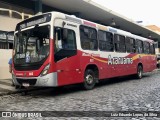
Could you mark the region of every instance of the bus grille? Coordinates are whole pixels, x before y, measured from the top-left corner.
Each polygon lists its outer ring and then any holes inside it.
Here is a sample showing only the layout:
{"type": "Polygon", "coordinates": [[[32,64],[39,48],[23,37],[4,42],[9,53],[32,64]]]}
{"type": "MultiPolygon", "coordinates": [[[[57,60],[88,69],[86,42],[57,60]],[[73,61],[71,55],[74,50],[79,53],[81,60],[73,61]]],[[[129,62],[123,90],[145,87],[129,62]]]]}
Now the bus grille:
{"type": "Polygon", "coordinates": [[[20,66],[16,65],[14,66],[15,70],[25,71],[28,70],[38,70],[41,66],[42,65],[29,66],[20,66]]]}
{"type": "Polygon", "coordinates": [[[35,85],[37,80],[38,79],[21,79],[17,78],[17,82],[21,85],[23,84],[21,83],[29,83],[31,85],[35,85]]]}

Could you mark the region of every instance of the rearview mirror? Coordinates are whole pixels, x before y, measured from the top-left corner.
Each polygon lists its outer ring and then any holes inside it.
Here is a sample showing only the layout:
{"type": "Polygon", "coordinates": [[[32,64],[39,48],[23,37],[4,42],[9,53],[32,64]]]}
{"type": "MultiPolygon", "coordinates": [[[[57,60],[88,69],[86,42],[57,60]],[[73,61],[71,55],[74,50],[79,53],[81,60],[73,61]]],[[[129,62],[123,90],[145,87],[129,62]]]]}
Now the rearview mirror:
{"type": "Polygon", "coordinates": [[[61,28],[56,28],[55,33],[55,40],[56,48],[58,49],[62,49],[62,43],[61,32],[61,28]]]}

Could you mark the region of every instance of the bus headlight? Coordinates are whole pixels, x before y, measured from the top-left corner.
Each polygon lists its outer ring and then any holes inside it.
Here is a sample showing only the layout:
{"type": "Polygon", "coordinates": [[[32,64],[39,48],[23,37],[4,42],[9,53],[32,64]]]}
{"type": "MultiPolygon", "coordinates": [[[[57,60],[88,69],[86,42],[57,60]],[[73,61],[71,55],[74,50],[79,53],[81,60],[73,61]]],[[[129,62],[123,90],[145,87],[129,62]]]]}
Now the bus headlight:
{"type": "Polygon", "coordinates": [[[41,76],[43,76],[47,74],[50,67],[50,64],[46,65],[46,66],[41,73],[41,76]]]}

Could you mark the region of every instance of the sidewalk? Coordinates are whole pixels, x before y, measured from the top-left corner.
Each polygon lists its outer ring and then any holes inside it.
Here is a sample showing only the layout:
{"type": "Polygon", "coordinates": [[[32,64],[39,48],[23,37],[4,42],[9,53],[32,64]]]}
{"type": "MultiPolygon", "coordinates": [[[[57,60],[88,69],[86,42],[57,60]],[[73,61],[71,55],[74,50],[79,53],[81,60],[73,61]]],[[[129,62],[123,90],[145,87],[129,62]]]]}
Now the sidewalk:
{"type": "Polygon", "coordinates": [[[15,89],[15,86],[12,86],[12,80],[10,79],[0,79],[0,96],[5,95],[7,95],[16,93],[20,93],[28,91],[44,90],[42,89],[44,88],[35,88],[21,89],[15,89]]]}
{"type": "Polygon", "coordinates": [[[0,79],[0,95],[3,95],[16,92],[21,91],[16,89],[15,88],[15,87],[10,85],[12,85],[12,83],[11,79],[0,79]]]}

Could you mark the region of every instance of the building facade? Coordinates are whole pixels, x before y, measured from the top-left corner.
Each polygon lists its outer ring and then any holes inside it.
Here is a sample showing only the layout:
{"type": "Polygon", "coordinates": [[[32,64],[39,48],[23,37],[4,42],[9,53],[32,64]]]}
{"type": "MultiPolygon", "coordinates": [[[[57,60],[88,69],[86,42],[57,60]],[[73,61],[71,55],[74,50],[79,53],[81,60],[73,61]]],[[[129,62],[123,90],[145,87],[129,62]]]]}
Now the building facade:
{"type": "Polygon", "coordinates": [[[42,3],[42,0],[0,0],[0,49],[12,49],[13,39],[9,39],[9,38],[13,38],[13,36],[11,37],[12,34],[15,29],[17,23],[23,20],[31,17],[36,14],[42,14],[40,13],[45,12],[54,11],[52,10],[61,11],[46,5],[42,3]],[[43,11],[42,9],[43,7],[43,11]]]}
{"type": "MultiPolygon", "coordinates": [[[[160,34],[160,27],[159,27],[155,25],[150,25],[146,26],[147,28],[159,34],[160,34]]],[[[157,42],[156,51],[157,55],[158,54],[160,53],[160,42],[157,42]]]]}
{"type": "Polygon", "coordinates": [[[11,57],[12,56],[12,52],[14,37],[14,31],[17,23],[18,23],[23,20],[31,17],[36,14],[39,14],[43,12],[46,12],[55,10],[55,9],[45,5],[43,5],[41,0],[0,0],[0,79],[9,79],[11,78],[11,74],[9,72],[8,61],[11,57]],[[43,10],[42,12],[42,8],[43,6],[43,10]]]}

